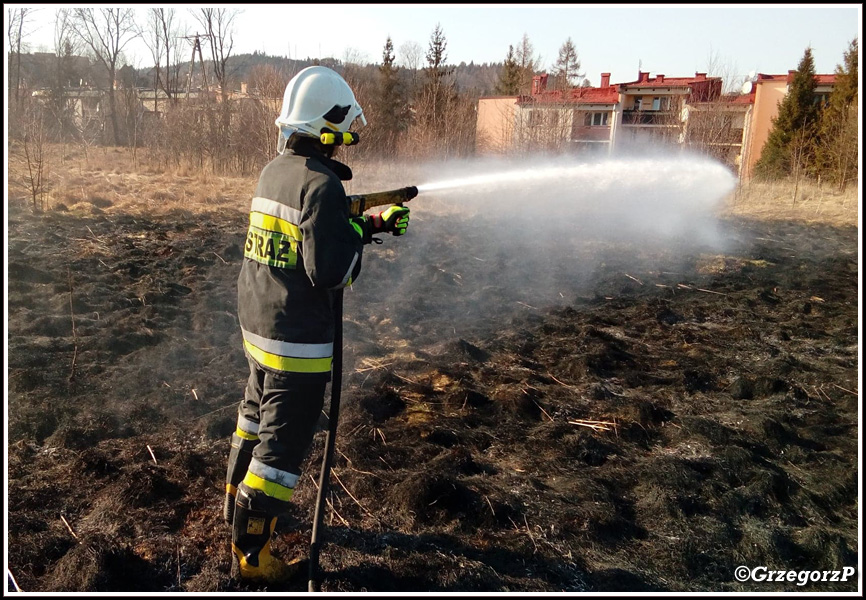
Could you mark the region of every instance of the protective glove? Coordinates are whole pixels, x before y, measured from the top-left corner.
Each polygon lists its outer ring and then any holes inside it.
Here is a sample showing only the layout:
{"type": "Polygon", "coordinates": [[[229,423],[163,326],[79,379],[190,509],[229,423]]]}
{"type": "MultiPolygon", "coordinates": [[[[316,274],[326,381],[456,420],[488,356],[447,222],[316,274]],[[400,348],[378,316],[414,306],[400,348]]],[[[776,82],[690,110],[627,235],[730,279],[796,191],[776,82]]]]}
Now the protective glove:
{"type": "Polygon", "coordinates": [[[409,217],[410,209],[401,205],[395,205],[378,214],[370,217],[373,233],[385,233],[389,232],[395,236],[400,236],[405,234],[409,224],[409,217]]]}

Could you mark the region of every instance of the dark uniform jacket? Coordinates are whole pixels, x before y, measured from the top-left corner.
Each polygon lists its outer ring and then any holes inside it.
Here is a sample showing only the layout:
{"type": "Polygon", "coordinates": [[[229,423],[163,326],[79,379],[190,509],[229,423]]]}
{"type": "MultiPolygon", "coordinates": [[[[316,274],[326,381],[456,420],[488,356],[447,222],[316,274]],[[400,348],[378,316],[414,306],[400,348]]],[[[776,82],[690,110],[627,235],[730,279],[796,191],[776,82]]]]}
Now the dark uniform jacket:
{"type": "Polygon", "coordinates": [[[250,221],[238,283],[238,313],[246,354],[264,368],[277,373],[330,378],[334,333],[333,292],[350,284],[357,278],[361,268],[362,239],[350,223],[347,198],[341,181],[353,177],[349,167],[322,154],[311,145],[304,143],[291,147],[263,168],[251,206],[250,221]]]}

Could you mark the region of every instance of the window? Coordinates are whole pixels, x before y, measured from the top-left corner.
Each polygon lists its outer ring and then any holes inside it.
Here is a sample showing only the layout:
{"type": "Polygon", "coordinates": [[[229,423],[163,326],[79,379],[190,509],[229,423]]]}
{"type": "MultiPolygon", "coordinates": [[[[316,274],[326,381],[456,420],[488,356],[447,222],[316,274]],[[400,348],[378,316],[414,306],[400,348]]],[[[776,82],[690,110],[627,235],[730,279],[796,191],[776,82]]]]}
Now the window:
{"type": "Polygon", "coordinates": [[[641,110],[642,101],[642,97],[635,97],[634,102],[634,110],[641,110]]]}
{"type": "Polygon", "coordinates": [[[541,111],[537,109],[534,109],[529,111],[529,126],[538,126],[542,124],[542,116],[541,111]]]}
{"type": "Polygon", "coordinates": [[[670,97],[653,97],[653,110],[657,111],[660,110],[665,111],[670,109],[670,97]]]}
{"type": "Polygon", "coordinates": [[[584,124],[586,127],[595,126],[607,126],[609,113],[607,112],[597,112],[593,113],[587,112],[584,117],[584,124]]]}

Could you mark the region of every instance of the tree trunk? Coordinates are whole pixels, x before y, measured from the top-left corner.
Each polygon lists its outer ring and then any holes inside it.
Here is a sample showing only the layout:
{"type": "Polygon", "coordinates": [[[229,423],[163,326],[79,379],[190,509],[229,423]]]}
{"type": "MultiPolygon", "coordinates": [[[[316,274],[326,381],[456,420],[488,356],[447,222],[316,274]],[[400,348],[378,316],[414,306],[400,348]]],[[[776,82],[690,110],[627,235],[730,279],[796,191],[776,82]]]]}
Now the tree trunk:
{"type": "Polygon", "coordinates": [[[116,96],[112,78],[112,82],[110,83],[109,94],[109,105],[111,116],[111,123],[113,131],[113,137],[115,146],[120,146],[119,131],[116,110],[116,96]]]}

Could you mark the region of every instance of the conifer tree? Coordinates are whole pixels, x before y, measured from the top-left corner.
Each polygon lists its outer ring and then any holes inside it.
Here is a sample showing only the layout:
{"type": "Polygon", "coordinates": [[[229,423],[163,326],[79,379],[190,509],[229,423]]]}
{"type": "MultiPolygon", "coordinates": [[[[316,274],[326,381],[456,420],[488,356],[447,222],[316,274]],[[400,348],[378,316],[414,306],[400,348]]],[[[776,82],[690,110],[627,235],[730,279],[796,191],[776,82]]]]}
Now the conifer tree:
{"type": "Polygon", "coordinates": [[[515,57],[513,45],[509,45],[508,52],[501,72],[495,88],[496,94],[509,96],[514,95],[518,95],[520,92],[521,74],[520,67],[515,57]]]}
{"type": "Polygon", "coordinates": [[[857,102],[859,78],[858,63],[858,39],[853,39],[843,57],[843,64],[836,67],[834,87],[829,97],[827,106],[822,112],[819,125],[819,143],[816,158],[816,170],[819,175],[836,183],[843,191],[847,182],[857,171],[858,149],[858,106],[857,102]]]}
{"type": "Polygon", "coordinates": [[[387,155],[393,155],[397,149],[396,139],[407,127],[408,112],[402,88],[399,80],[398,69],[395,65],[395,59],[392,38],[388,36],[383,51],[383,60],[379,70],[380,84],[377,89],[377,119],[376,123],[382,134],[382,143],[381,151],[387,155]]]}
{"type": "Polygon", "coordinates": [[[437,23],[432,34],[426,55],[427,67],[424,68],[425,78],[424,87],[422,91],[423,105],[421,119],[424,124],[432,127],[433,131],[442,131],[447,105],[454,94],[453,83],[449,81],[449,77],[453,72],[453,67],[448,67],[445,62],[447,57],[446,53],[447,41],[441,28],[437,23]]]}
{"type": "Polygon", "coordinates": [[[779,105],[779,111],[773,122],[773,126],[756,165],[756,175],[770,179],[780,178],[792,174],[803,165],[810,162],[809,156],[814,153],[814,139],[819,112],[814,93],[816,86],[814,62],[811,48],[807,48],[788,87],[788,92],[779,105]]]}

